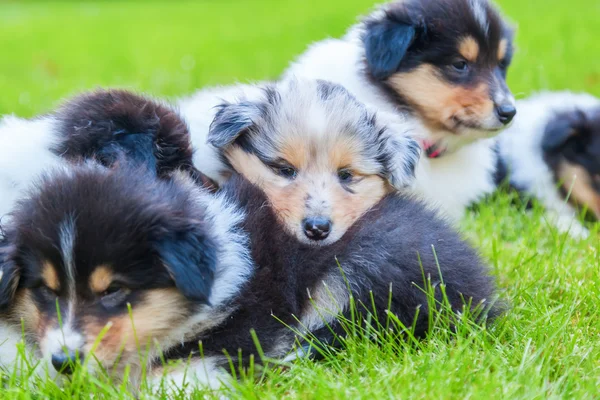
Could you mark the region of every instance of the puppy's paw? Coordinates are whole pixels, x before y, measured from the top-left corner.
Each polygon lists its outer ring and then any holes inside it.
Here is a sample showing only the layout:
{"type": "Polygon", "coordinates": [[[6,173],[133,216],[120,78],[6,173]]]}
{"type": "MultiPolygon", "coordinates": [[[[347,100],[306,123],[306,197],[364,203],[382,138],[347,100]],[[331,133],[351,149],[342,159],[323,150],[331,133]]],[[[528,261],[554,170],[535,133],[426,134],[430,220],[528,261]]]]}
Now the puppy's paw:
{"type": "Polygon", "coordinates": [[[583,240],[589,238],[589,232],[576,218],[572,216],[560,215],[555,219],[555,225],[560,233],[568,233],[573,238],[579,240],[583,240]]]}

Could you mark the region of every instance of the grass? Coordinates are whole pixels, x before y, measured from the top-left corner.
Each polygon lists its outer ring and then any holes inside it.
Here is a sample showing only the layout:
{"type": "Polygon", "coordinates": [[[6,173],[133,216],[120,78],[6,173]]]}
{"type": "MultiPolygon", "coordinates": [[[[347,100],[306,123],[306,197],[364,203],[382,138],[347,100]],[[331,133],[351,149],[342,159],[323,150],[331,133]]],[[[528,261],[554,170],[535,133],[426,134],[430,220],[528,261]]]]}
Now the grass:
{"type": "MultiPolygon", "coordinates": [[[[526,211],[512,205],[511,194],[500,193],[469,214],[462,225],[469,238],[489,260],[511,310],[488,330],[467,329],[449,340],[448,333],[441,332],[415,346],[388,343],[380,348],[356,337],[347,350],[319,362],[300,360],[288,369],[269,369],[261,380],[242,379],[234,396],[241,398],[344,398],[361,399],[410,397],[415,398],[596,398],[600,384],[600,271],[599,238],[596,228],[588,240],[578,242],[559,234],[544,220],[542,209],[526,211]]],[[[52,109],[64,96],[99,86],[122,86],[170,97],[181,96],[205,85],[277,77],[293,56],[300,53],[309,42],[328,36],[340,36],[359,14],[371,8],[372,0],[209,0],[193,2],[150,1],[142,2],[0,2],[0,112],[29,116],[52,109]]],[[[571,3],[557,0],[500,0],[501,7],[518,26],[518,49],[508,82],[518,98],[542,89],[584,90],[600,96],[600,67],[596,54],[600,15],[600,3],[595,0],[576,0],[571,3]]],[[[20,383],[6,376],[0,394],[1,399],[92,397],[131,398],[126,389],[83,375],[61,390],[51,380],[20,383]]],[[[160,394],[143,391],[140,398],[157,398],[160,394]]]]}

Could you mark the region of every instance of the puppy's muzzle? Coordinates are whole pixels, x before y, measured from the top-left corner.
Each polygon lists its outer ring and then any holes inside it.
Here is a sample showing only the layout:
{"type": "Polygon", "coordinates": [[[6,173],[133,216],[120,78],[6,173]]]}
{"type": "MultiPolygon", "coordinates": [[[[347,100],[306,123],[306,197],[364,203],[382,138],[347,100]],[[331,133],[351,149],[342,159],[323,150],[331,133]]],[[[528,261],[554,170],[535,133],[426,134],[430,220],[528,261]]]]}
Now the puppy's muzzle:
{"type": "Polygon", "coordinates": [[[310,239],[319,241],[327,238],[330,233],[332,228],[332,224],[330,220],[326,218],[322,217],[311,217],[303,220],[303,226],[305,235],[310,239]]]}
{"type": "Polygon", "coordinates": [[[512,121],[515,116],[517,112],[514,104],[510,103],[503,103],[505,104],[496,105],[495,111],[499,121],[504,125],[508,125],[512,121]]]}

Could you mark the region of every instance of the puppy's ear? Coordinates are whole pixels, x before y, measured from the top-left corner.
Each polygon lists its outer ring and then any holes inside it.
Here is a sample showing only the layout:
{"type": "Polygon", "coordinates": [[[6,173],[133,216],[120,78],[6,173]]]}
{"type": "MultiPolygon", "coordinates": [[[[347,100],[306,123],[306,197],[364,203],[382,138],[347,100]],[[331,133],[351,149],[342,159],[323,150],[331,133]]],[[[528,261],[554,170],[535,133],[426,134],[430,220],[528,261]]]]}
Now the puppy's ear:
{"type": "Polygon", "coordinates": [[[157,250],[176,286],[186,298],[196,302],[208,304],[214,278],[217,261],[217,253],[215,244],[200,227],[193,227],[181,232],[176,232],[160,239],[157,245],[157,250]]]}
{"type": "Polygon", "coordinates": [[[585,136],[588,132],[587,123],[587,119],[585,115],[582,111],[578,110],[571,113],[560,115],[549,123],[547,125],[543,135],[542,146],[543,151],[548,152],[554,152],[560,148],[571,138],[578,136],[585,136]]]}
{"type": "Polygon", "coordinates": [[[222,149],[231,144],[239,137],[258,122],[262,114],[260,104],[251,102],[241,102],[239,103],[227,103],[220,105],[217,113],[210,126],[207,140],[210,144],[219,149],[222,149]]]}
{"type": "Polygon", "coordinates": [[[417,33],[417,27],[410,23],[407,18],[403,21],[397,16],[389,14],[384,15],[386,16],[365,22],[365,31],[362,38],[365,49],[365,55],[369,70],[373,77],[378,80],[384,80],[397,71],[400,64],[408,50],[415,40],[417,33]]]}
{"type": "Polygon", "coordinates": [[[421,152],[419,144],[414,140],[408,137],[396,136],[392,135],[381,139],[381,145],[385,169],[385,177],[396,190],[401,190],[411,186],[414,181],[416,168],[419,161],[421,152]]]}
{"type": "Polygon", "coordinates": [[[19,282],[20,275],[17,267],[12,260],[11,254],[12,252],[12,245],[4,238],[0,240],[0,311],[6,310],[12,302],[19,282]]]}

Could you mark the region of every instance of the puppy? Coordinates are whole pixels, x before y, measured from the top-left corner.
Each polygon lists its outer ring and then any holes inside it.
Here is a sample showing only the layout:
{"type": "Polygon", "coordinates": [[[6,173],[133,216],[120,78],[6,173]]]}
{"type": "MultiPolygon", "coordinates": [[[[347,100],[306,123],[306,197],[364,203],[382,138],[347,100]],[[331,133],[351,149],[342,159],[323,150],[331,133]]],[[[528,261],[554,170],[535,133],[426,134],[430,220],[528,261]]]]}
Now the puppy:
{"type": "Polygon", "coordinates": [[[411,328],[417,338],[429,331],[430,314],[445,304],[457,314],[470,309],[482,318],[496,315],[494,283],[476,252],[432,212],[413,200],[393,194],[387,196],[355,223],[340,240],[329,246],[307,246],[287,231],[264,191],[238,175],[229,180],[217,195],[208,192],[180,173],[164,182],[145,170],[120,164],[110,169],[88,162],[49,174],[16,209],[2,241],[0,295],[2,311],[0,325],[12,329],[9,341],[0,347],[0,362],[10,369],[21,323],[25,332],[24,340],[33,356],[44,361],[39,365],[68,376],[78,368],[88,368],[93,374],[105,370],[118,382],[126,366],[131,366],[130,377],[133,388],[140,384],[141,371],[146,371],[152,386],[166,385],[190,390],[199,386],[216,389],[232,379],[226,372],[231,356],[234,364],[247,367],[253,358],[260,363],[252,332],[256,334],[266,357],[291,359],[304,352],[294,352],[295,342],[307,347],[304,334],[334,345],[344,331],[338,317],[394,314],[403,325],[389,325],[400,334],[411,328]],[[354,314],[350,309],[351,297],[358,303],[354,314]]]}
{"type": "Polygon", "coordinates": [[[492,4],[485,0],[402,0],[383,5],[354,27],[341,39],[327,39],[314,44],[290,66],[284,75],[329,80],[343,85],[360,101],[374,108],[383,116],[392,120],[405,117],[418,126],[410,133],[420,144],[427,156],[421,159],[417,168],[415,192],[443,208],[452,217],[459,219],[468,205],[494,190],[495,157],[492,138],[511,122],[516,113],[515,103],[506,83],[506,76],[513,54],[512,31],[492,4]]]}
{"type": "MultiPolygon", "coordinates": [[[[132,141],[138,146],[128,146],[129,151],[137,152],[136,147],[143,148],[146,142],[152,143],[154,150],[145,161],[155,163],[158,174],[167,174],[173,171],[173,167],[191,171],[193,151],[188,139],[187,126],[174,110],[165,104],[122,90],[101,90],[74,97],[58,108],[56,112],[30,120],[9,116],[0,119],[0,194],[0,217],[6,216],[22,193],[40,173],[50,168],[63,166],[79,160],[93,157],[106,166],[115,161],[121,139],[132,141]]],[[[208,187],[217,187],[204,175],[198,175],[196,179],[205,179],[201,184],[208,187]]]]}
{"type": "Polygon", "coordinates": [[[199,188],[188,176],[161,181],[144,165],[135,167],[123,162],[111,169],[89,162],[49,172],[16,207],[4,229],[5,234],[0,245],[0,332],[7,337],[0,338],[0,363],[11,371],[17,358],[14,345],[19,341],[22,326],[26,345],[33,357],[42,360],[38,371],[51,370],[67,375],[72,374],[75,368],[88,368],[91,372],[106,371],[118,381],[127,365],[131,366],[130,379],[135,388],[143,371],[149,371],[154,359],[167,350],[222,322],[232,298],[237,296],[241,285],[254,272],[247,248],[247,235],[239,228],[243,215],[224,199],[199,188]]]}
{"type": "MultiPolygon", "coordinates": [[[[366,211],[388,193],[404,189],[412,183],[415,165],[419,156],[418,144],[406,136],[407,125],[389,126],[381,123],[379,117],[360,103],[341,86],[323,81],[289,79],[279,83],[260,87],[244,86],[216,92],[226,94],[230,101],[219,100],[220,104],[213,109],[214,117],[209,127],[205,116],[190,120],[192,142],[200,148],[194,159],[196,167],[204,173],[216,173],[221,184],[232,171],[236,171],[264,190],[272,207],[287,230],[303,243],[325,245],[338,241],[350,226],[366,211]],[[218,172],[214,166],[221,166],[218,172]]],[[[216,102],[217,98],[211,91],[199,96],[189,105],[182,107],[182,114],[187,115],[194,109],[206,108],[211,101],[216,102]]]]}
{"type": "Polygon", "coordinates": [[[587,210],[588,215],[597,220],[600,216],[600,100],[590,95],[565,92],[539,94],[518,102],[518,106],[522,113],[515,119],[515,124],[498,138],[498,148],[499,156],[497,181],[500,183],[506,180],[519,191],[540,201],[551,214],[551,218],[561,232],[569,231],[574,237],[586,237],[589,233],[576,218],[578,211],[587,210]]]}

